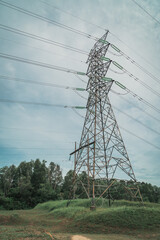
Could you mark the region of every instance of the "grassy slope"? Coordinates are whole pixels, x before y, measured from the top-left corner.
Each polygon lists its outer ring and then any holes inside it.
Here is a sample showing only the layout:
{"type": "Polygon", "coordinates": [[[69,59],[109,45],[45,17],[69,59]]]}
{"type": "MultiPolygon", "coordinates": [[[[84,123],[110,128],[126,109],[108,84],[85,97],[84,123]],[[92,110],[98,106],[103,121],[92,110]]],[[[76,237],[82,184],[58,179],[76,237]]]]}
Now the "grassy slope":
{"type": "Polygon", "coordinates": [[[90,206],[90,201],[86,199],[87,200],[76,200],[72,201],[68,208],[66,205],[67,201],[52,201],[37,205],[36,209],[43,209],[47,210],[49,215],[56,217],[62,217],[70,219],[74,219],[75,226],[76,224],[83,226],[89,225],[94,227],[94,224],[103,226],[106,230],[110,227],[113,228],[146,229],[158,229],[160,226],[160,204],[145,203],[143,208],[138,202],[120,201],[116,201],[112,208],[107,208],[107,204],[103,204],[103,209],[102,206],[102,201],[97,202],[98,207],[96,211],[90,211],[88,207],[90,206]]]}
{"type": "MultiPolygon", "coordinates": [[[[55,209],[62,208],[67,206],[68,200],[61,200],[57,201],[50,201],[40,204],[39,204],[34,208],[37,209],[41,209],[50,211],[55,209]]],[[[111,209],[115,208],[116,207],[126,206],[129,207],[142,207],[142,204],[138,202],[134,202],[123,200],[116,200],[112,206],[111,209]]],[[[69,205],[69,207],[82,207],[89,208],[91,203],[89,199],[79,199],[75,200],[72,200],[69,205]]],[[[108,204],[107,200],[99,199],[101,200],[97,200],[96,205],[99,208],[108,208],[108,204]]],[[[155,208],[160,209],[160,204],[145,202],[144,205],[145,208],[155,208]]]]}
{"type": "Polygon", "coordinates": [[[123,201],[116,201],[112,208],[105,207],[108,205],[101,201],[97,202],[99,206],[96,211],[89,211],[90,201],[88,200],[75,200],[66,208],[67,201],[50,201],[36,206],[34,210],[12,211],[0,211],[0,239],[6,240],[15,239],[53,239],[47,233],[54,235],[57,239],[68,240],[73,233],[80,233],[87,234],[88,238],[95,240],[99,240],[103,239],[112,240],[120,239],[127,240],[136,240],[149,239],[160,240],[160,204],[145,203],[145,207],[140,206],[139,203],[123,201]],[[102,235],[107,233],[107,237],[102,235]]]}

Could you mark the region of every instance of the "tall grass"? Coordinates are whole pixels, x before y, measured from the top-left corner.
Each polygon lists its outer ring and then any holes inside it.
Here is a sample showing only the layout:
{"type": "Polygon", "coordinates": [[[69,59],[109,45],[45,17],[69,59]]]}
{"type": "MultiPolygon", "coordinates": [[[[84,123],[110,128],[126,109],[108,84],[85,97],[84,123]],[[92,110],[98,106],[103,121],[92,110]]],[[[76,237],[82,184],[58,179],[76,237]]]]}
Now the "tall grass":
{"type": "Polygon", "coordinates": [[[43,203],[38,204],[35,208],[36,209],[42,210],[46,210],[51,211],[58,208],[62,208],[66,206],[67,206],[67,202],[69,201],[66,200],[61,200],[57,201],[50,201],[43,203]]]}
{"type": "Polygon", "coordinates": [[[66,208],[62,208],[56,209],[50,212],[50,215],[53,215],[55,217],[62,217],[71,218],[75,218],[80,215],[85,215],[88,211],[88,209],[84,207],[64,207],[66,208]]]}
{"type": "MultiPolygon", "coordinates": [[[[110,209],[124,206],[133,207],[142,207],[142,206],[149,208],[160,208],[160,204],[145,202],[143,206],[142,204],[143,203],[130,201],[122,200],[116,200],[111,207],[112,208],[110,209]]],[[[57,201],[49,201],[44,203],[38,204],[35,208],[35,209],[39,209],[51,211],[57,209],[61,208],[65,208],[69,202],[68,200],[59,200],[57,201]]],[[[70,201],[69,207],[80,207],[89,208],[91,204],[91,200],[89,199],[78,199],[70,201]]],[[[104,199],[98,199],[100,200],[96,200],[96,204],[97,208],[108,208],[108,200],[104,199]]]]}
{"type": "MultiPolygon", "coordinates": [[[[34,208],[37,209],[41,209],[51,211],[59,208],[63,208],[67,206],[69,202],[69,205],[69,207],[80,207],[89,208],[91,204],[91,200],[89,199],[78,199],[74,200],[70,201],[70,202],[67,200],[50,201],[43,203],[39,204],[34,208]]],[[[108,200],[99,199],[96,203],[96,206],[99,207],[107,207],[108,205],[108,200]]]]}
{"type": "Polygon", "coordinates": [[[102,224],[106,226],[113,227],[123,227],[139,229],[143,229],[150,228],[150,229],[160,227],[160,209],[154,208],[150,208],[138,207],[140,208],[134,207],[123,207],[125,206],[121,207],[106,209],[91,212],[86,212],[86,214],[84,215],[78,215],[75,220],[82,223],[98,224],[102,224]]]}
{"type": "Polygon", "coordinates": [[[67,206],[68,200],[54,201],[50,201],[45,203],[39,204],[34,209],[41,210],[46,210],[48,215],[56,218],[61,217],[59,218],[64,218],[73,219],[75,224],[77,223],[84,227],[90,225],[93,229],[95,224],[99,224],[105,228],[110,227],[123,228],[123,227],[127,228],[144,229],[154,229],[160,227],[160,204],[150,203],[144,203],[144,206],[138,202],[132,202],[123,200],[115,201],[111,208],[108,207],[108,201],[104,201],[103,199],[99,199],[96,204],[97,208],[96,211],[90,211],[89,207],[90,207],[90,199],[79,199],[71,201],[68,207],[67,206]]]}

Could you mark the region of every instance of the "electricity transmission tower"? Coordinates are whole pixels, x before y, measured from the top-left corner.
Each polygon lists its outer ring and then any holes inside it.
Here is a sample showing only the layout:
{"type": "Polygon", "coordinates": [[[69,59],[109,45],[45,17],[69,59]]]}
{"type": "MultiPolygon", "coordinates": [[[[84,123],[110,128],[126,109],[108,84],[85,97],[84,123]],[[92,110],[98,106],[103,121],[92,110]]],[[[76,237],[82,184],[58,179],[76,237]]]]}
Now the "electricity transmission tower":
{"type": "Polygon", "coordinates": [[[85,172],[88,178],[87,182],[81,179],[80,182],[85,192],[87,197],[92,199],[91,204],[91,208],[95,209],[97,196],[99,198],[107,194],[107,197],[109,201],[109,205],[111,204],[112,194],[111,190],[118,181],[116,177],[122,178],[122,173],[131,179],[133,183],[132,188],[129,188],[123,180],[124,188],[131,194],[132,198],[139,198],[142,200],[139,189],[136,183],[136,178],[129,159],[114,113],[108,95],[113,83],[113,79],[105,77],[112,61],[105,57],[109,46],[109,44],[106,40],[108,32],[106,32],[94,45],[89,54],[87,62],[88,64],[87,75],[89,78],[87,89],[89,95],[87,103],[87,109],[79,147],[73,152],[70,155],[74,154],[75,158],[74,177],[73,183],[74,187],[73,192],[76,193],[76,182],[80,173],[85,172]]]}

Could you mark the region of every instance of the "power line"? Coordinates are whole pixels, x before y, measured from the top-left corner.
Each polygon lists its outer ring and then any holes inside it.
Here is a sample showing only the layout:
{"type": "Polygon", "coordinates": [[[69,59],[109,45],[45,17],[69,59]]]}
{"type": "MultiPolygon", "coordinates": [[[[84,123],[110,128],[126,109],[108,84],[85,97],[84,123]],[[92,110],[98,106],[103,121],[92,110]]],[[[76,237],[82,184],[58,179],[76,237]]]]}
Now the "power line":
{"type": "Polygon", "coordinates": [[[127,95],[128,93],[129,92],[121,93],[117,92],[114,90],[110,89],[110,93],[111,92],[119,96],[123,95],[127,95]]]}
{"type": "Polygon", "coordinates": [[[0,147],[0,149],[3,149],[1,150],[6,149],[32,149],[47,150],[57,150],[55,151],[60,150],[68,150],[71,148],[51,148],[37,147],[0,147]]]}
{"type": "MultiPolygon", "coordinates": [[[[138,101],[143,102],[143,103],[157,112],[160,113],[160,109],[159,109],[150,103],[148,102],[144,99],[139,96],[133,92],[117,81],[113,80],[115,83],[117,85],[121,88],[127,92],[125,93],[128,93],[138,100],[138,101]]],[[[136,107],[140,110],[142,110],[142,112],[144,112],[155,120],[159,122],[160,120],[156,118],[150,114],[146,112],[141,108],[138,107],[134,105],[136,107]]],[[[132,103],[127,100],[123,98],[123,100],[133,105],[132,103]]]]}
{"type": "Polygon", "coordinates": [[[41,1],[39,2],[43,2],[42,3],[51,7],[66,14],[78,19],[93,26],[95,26],[100,29],[102,30],[109,31],[107,30],[102,27],[87,20],[84,20],[84,19],[73,14],[67,11],[65,11],[57,7],[56,7],[52,4],[47,3],[47,2],[39,0],[41,1]]]}
{"type": "MultiPolygon", "coordinates": [[[[67,27],[67,30],[72,29],[73,31],[73,28],[69,27],[63,24],[61,24],[57,22],[41,16],[37,14],[35,14],[22,8],[20,8],[12,4],[10,4],[4,1],[0,0],[0,4],[4,5],[13,9],[24,13],[28,15],[32,15],[30,16],[34,17],[32,16],[37,17],[42,20],[42,19],[50,22],[51,23],[52,21],[56,24],[65,26],[65,28],[67,27]]],[[[88,34],[85,33],[85,34],[82,32],[78,30],[74,29],[76,31],[76,33],[79,33],[80,32],[84,34],[81,34],[88,37],[88,34]]],[[[93,37],[94,40],[97,40],[98,38],[93,37]]],[[[154,79],[156,79],[155,76],[154,79]]],[[[91,36],[90,34],[89,36],[91,36]]],[[[125,57],[125,54],[124,55],[125,57]]]]}
{"type": "Polygon", "coordinates": [[[127,88],[125,89],[134,97],[145,104],[146,105],[153,109],[157,112],[160,113],[160,109],[159,109],[144,99],[140,97],[136,94],[127,88]]]}
{"type": "Polygon", "coordinates": [[[80,117],[84,119],[85,117],[82,115],[77,111],[75,110],[77,109],[72,108],[72,109],[74,112],[75,113],[80,117]]]}
{"type": "Polygon", "coordinates": [[[31,38],[32,39],[34,39],[42,42],[45,43],[52,45],[53,45],[64,48],[65,49],[79,53],[83,54],[88,55],[88,52],[85,51],[68,45],[54,41],[53,40],[42,37],[39,36],[31,33],[29,33],[25,31],[19,30],[21,29],[14,28],[4,25],[0,24],[0,29],[2,29],[6,31],[7,31],[20,35],[31,38]]]}
{"type": "MultiPolygon", "coordinates": [[[[105,29],[105,28],[91,22],[78,16],[71,13],[67,11],[65,11],[59,8],[54,6],[54,5],[47,3],[43,1],[40,1],[43,3],[54,8],[55,9],[71,16],[84,22],[92,25],[96,27],[105,31],[107,31],[117,39],[130,49],[144,60],[150,64],[150,66],[151,66],[159,71],[160,69],[159,69],[154,66],[147,60],[136,51],[133,49],[127,44],[123,41],[117,36],[113,33],[105,29]]],[[[131,58],[129,57],[124,53],[122,52],[124,51],[119,51],[120,55],[117,56],[121,56],[121,54],[125,56],[126,58],[127,59],[134,64],[134,62],[136,63],[133,59],[129,59],[131,58]]],[[[138,63],[136,64],[140,66],[137,66],[137,67],[141,68],[140,67],[144,69],[145,68],[141,67],[138,63]]],[[[149,75],[150,73],[145,69],[148,73],[145,73],[149,75]]],[[[156,81],[156,77],[154,77],[155,79],[156,81]]],[[[153,78],[153,75],[152,76],[153,78]]]]}
{"type": "Polygon", "coordinates": [[[13,100],[7,99],[0,99],[0,102],[3,103],[17,103],[21,104],[34,105],[44,106],[51,107],[56,107],[69,108],[82,109],[86,109],[86,107],[82,106],[73,106],[61,105],[57,104],[45,103],[34,102],[20,101],[13,100]]]}
{"type": "MultiPolygon", "coordinates": [[[[53,156],[51,155],[56,156],[63,156],[67,154],[63,153],[65,154],[56,154],[50,153],[52,154],[44,153],[14,153],[16,154],[12,153],[1,153],[0,156],[3,155],[1,156],[6,155],[37,155],[35,156],[46,155],[44,156],[49,155],[50,155],[53,156]]],[[[67,159],[66,161],[68,161],[67,159]]]]}
{"type": "MultiPolygon", "coordinates": [[[[37,40],[50,44],[67,49],[68,50],[69,50],[83,54],[88,55],[88,52],[82,50],[77,48],[75,48],[71,46],[60,43],[57,42],[49,39],[43,38],[39,36],[23,31],[22,31],[18,29],[12,28],[8,26],[0,24],[0,28],[4,30],[6,30],[12,32],[37,40]]],[[[122,54],[118,56],[124,56],[126,59],[139,68],[144,72],[158,83],[160,84],[160,79],[159,79],[149,72],[134,60],[131,58],[118,48],[112,44],[109,43],[112,48],[122,54]]],[[[114,54],[113,52],[112,54],[114,54]]]]}
{"type": "Polygon", "coordinates": [[[159,109],[147,101],[136,94],[122,84],[121,83],[110,78],[104,78],[106,82],[107,81],[112,81],[118,86],[125,91],[131,95],[139,101],[144,103],[145,104],[149,107],[153,109],[157,112],[160,113],[160,109],[159,109]]]}
{"type": "MultiPolygon", "coordinates": [[[[155,76],[147,70],[134,60],[131,58],[121,50],[114,45],[112,44],[109,45],[113,48],[111,49],[113,49],[119,53],[121,54],[118,56],[123,56],[131,63],[137,67],[146,74],[154,80],[159,84],[160,84],[160,79],[155,76]]],[[[112,51],[111,54],[113,54],[112,51]]]]}
{"type": "MultiPolygon", "coordinates": [[[[148,144],[154,147],[159,150],[160,150],[160,148],[152,143],[141,137],[137,135],[132,132],[131,132],[123,127],[121,126],[120,125],[121,129],[122,129],[133,136],[137,137],[138,138],[148,144]]],[[[38,129],[34,129],[22,128],[12,128],[4,127],[0,127],[0,128],[5,129],[16,130],[25,131],[23,130],[28,131],[38,131],[38,132],[42,130],[38,129]]],[[[46,131],[41,131],[44,132],[56,132],[53,130],[49,130],[49,129],[46,131]]]]}
{"type": "Polygon", "coordinates": [[[160,147],[155,145],[152,143],[143,138],[128,130],[121,126],[119,127],[131,135],[137,138],[150,145],[151,146],[155,147],[156,149],[160,150],[160,147]]]}
{"type": "MultiPolygon", "coordinates": [[[[153,93],[160,97],[160,94],[156,91],[141,80],[140,79],[136,77],[132,74],[122,67],[120,68],[124,70],[123,71],[129,75],[130,77],[135,78],[133,79],[141,83],[142,85],[153,93]]],[[[39,64],[31,63],[37,65],[41,64],[40,63],[36,62],[39,64]]],[[[15,60],[18,61],[16,56],[13,56],[17,59],[15,60]]],[[[7,55],[10,56],[12,55],[7,55]]],[[[0,56],[3,57],[5,56],[0,56]]],[[[14,60],[16,59],[11,59],[14,60]]],[[[24,63],[24,58],[23,61],[24,63]]],[[[26,63],[26,58],[25,61],[26,63]]],[[[61,69],[56,69],[59,70],[61,69]]],[[[49,39],[48,41],[50,41],[49,39]]],[[[29,63],[28,61],[27,63],[29,63]]],[[[55,70],[55,67],[54,68],[55,70]]]]}
{"type": "MultiPolygon", "coordinates": [[[[159,150],[160,150],[160,147],[157,146],[143,138],[130,131],[125,128],[121,126],[120,125],[121,129],[122,129],[131,135],[137,138],[150,145],[153,147],[154,147],[159,150]]],[[[57,155],[55,154],[47,154],[43,153],[46,155],[57,155]]],[[[37,154],[41,155],[41,153],[37,153],[36,155],[39,155],[37,154]]],[[[11,155],[13,155],[12,153],[11,155]]],[[[17,155],[16,153],[15,155],[17,155]]]]}
{"type": "Polygon", "coordinates": [[[116,62],[114,61],[111,62],[115,65],[113,66],[115,66],[121,70],[122,70],[122,72],[126,73],[129,77],[134,79],[134,80],[138,82],[143,86],[154,94],[158,96],[159,97],[160,97],[160,93],[155,90],[147,84],[144,82],[139,78],[134,75],[127,70],[116,62]]]}
{"type": "MultiPolygon", "coordinates": [[[[121,50],[117,48],[117,47],[112,44],[110,44],[110,45],[113,49],[117,51],[117,49],[119,54],[121,54],[117,56],[123,56],[129,61],[133,64],[135,65],[143,71],[157,82],[160,83],[160,79],[159,79],[149,72],[134,60],[127,55],[121,50]]],[[[40,1],[43,3],[54,8],[55,9],[64,13],[70,15],[75,18],[80,19],[82,21],[97,27],[98,28],[102,29],[103,30],[107,30],[102,27],[96,24],[94,24],[89,21],[83,19],[73,14],[63,10],[59,8],[54,6],[54,5],[47,3],[43,1],[40,1]]],[[[114,56],[115,54],[111,52],[114,56]]]]}
{"type": "MultiPolygon", "coordinates": [[[[21,141],[22,143],[22,141],[37,142],[48,142],[49,141],[51,143],[57,143],[57,139],[56,141],[49,138],[45,140],[43,139],[44,140],[40,139],[24,139],[10,138],[6,138],[0,137],[0,140],[5,140],[9,141],[7,140],[16,141],[21,141]]],[[[75,143],[75,141],[60,141],[60,143],[67,144],[75,143]]],[[[54,131],[59,134],[63,134],[63,135],[67,133],[63,132],[65,133],[60,132],[56,131],[58,132],[54,131]]]]}
{"type": "Polygon", "coordinates": [[[36,61],[28,59],[22,58],[15,56],[7,54],[1,53],[0,52],[0,57],[7,59],[8,59],[20,62],[34,65],[47,68],[57,70],[66,72],[80,75],[86,75],[85,73],[76,71],[74,70],[62,67],[49,64],[36,61]]]}
{"type": "MultiPolygon", "coordinates": [[[[149,113],[147,112],[143,109],[139,107],[135,104],[128,100],[122,96],[119,95],[120,98],[124,101],[128,103],[141,111],[150,117],[158,122],[160,121],[160,120],[155,117],[149,113]]],[[[110,91],[114,93],[116,93],[112,91],[114,90],[110,91]]]]}
{"type": "Polygon", "coordinates": [[[85,81],[79,76],[75,74],[76,77],[82,82],[86,84],[88,83],[85,81]]]}
{"type": "Polygon", "coordinates": [[[51,87],[61,88],[77,91],[87,91],[83,88],[77,87],[73,87],[61,85],[56,84],[52,83],[43,82],[31,80],[28,80],[20,78],[16,78],[2,75],[0,75],[0,80],[4,80],[15,81],[25,83],[39,85],[51,87]]]}
{"type": "Polygon", "coordinates": [[[120,112],[124,115],[128,117],[136,122],[137,122],[146,128],[155,133],[159,135],[160,135],[160,132],[159,132],[148,126],[142,122],[135,118],[130,115],[131,114],[126,113],[120,109],[113,105],[112,105],[116,110],[120,112]]]}
{"type": "Polygon", "coordinates": [[[133,2],[140,8],[149,16],[153,19],[151,20],[153,20],[160,25],[160,21],[158,20],[147,11],[147,10],[134,0],[131,1],[133,2]]]}
{"type": "MultiPolygon", "coordinates": [[[[155,133],[159,135],[160,135],[160,132],[159,132],[148,126],[142,122],[135,118],[131,116],[131,115],[126,113],[112,104],[112,105],[116,110],[120,112],[126,116],[130,118],[136,122],[137,122],[146,128],[155,133]]],[[[79,116],[84,118],[79,112],[78,114],[79,116]]],[[[158,120],[159,123],[160,121],[160,120],[156,119],[158,120]]],[[[144,111],[143,111],[143,112],[147,113],[144,111]]],[[[140,107],[139,109],[141,109],[140,107]]]]}
{"type": "MultiPolygon", "coordinates": [[[[75,90],[80,89],[81,92],[82,90],[85,91],[85,89],[79,88],[74,88],[66,86],[59,85],[55,84],[40,82],[33,81],[29,80],[20,79],[18,78],[14,78],[3,76],[0,75],[0,79],[1,77],[8,80],[12,80],[28,83],[38,84],[48,86],[54,87],[58,87],[68,89],[75,90]]],[[[138,120],[125,113],[116,107],[115,106],[113,107],[127,116],[131,118],[141,124],[145,127],[158,134],[160,134],[160,133],[149,127],[144,124],[138,120]]],[[[153,117],[152,117],[153,116],[149,114],[144,111],[144,110],[140,108],[138,109],[145,113],[154,119],[156,118],[153,117]]],[[[77,112],[75,113],[79,115],[79,113],[77,112]]],[[[160,121],[157,119],[156,119],[156,120],[160,121]]],[[[127,99],[126,101],[128,102],[127,99]]]]}
{"type": "Polygon", "coordinates": [[[89,34],[73,28],[66,25],[58,22],[54,20],[48,18],[32,12],[24,9],[25,8],[16,7],[18,6],[9,3],[2,0],[0,0],[0,4],[4,6],[12,9],[27,15],[43,21],[54,25],[65,29],[78,34],[94,40],[97,40],[98,38],[89,34]]]}
{"type": "MultiPolygon", "coordinates": [[[[40,133],[44,133],[49,132],[50,133],[51,132],[61,134],[67,133],[66,132],[62,133],[54,130],[52,129],[45,129],[47,130],[32,128],[26,128],[12,127],[7,127],[3,126],[1,127],[0,128],[0,129],[5,130],[3,129],[13,130],[28,131],[33,131],[31,132],[35,131],[36,133],[36,131],[40,133]]],[[[73,134],[73,132],[67,132],[68,135],[69,134],[73,134]]],[[[74,132],[74,134],[77,133],[79,132],[74,132]]]]}
{"type": "MultiPolygon", "coordinates": [[[[0,53],[0,57],[5,58],[12,60],[21,62],[35,65],[37,66],[44,67],[61,71],[63,71],[80,75],[86,75],[86,74],[82,72],[78,72],[74,70],[69,69],[57,66],[44,63],[36,61],[23,58],[18,57],[16,56],[0,53]]],[[[140,82],[142,85],[153,93],[160,97],[160,94],[145,83],[143,81],[136,77],[121,66],[117,63],[114,61],[111,62],[115,65],[115,66],[119,68],[123,71],[125,72],[132,78],[136,81],[140,82]]]]}
{"type": "MultiPolygon", "coordinates": [[[[41,48],[35,47],[28,44],[21,43],[21,42],[9,39],[4,38],[0,38],[0,40],[8,41],[18,45],[26,46],[30,48],[35,49],[40,51],[45,52],[52,55],[53,57],[53,54],[59,56],[61,56],[66,58],[66,57],[68,58],[66,55],[57,53],[53,51],[46,50],[41,48]]],[[[72,57],[68,57],[71,59],[75,61],[82,62],[80,63],[85,63],[86,65],[86,62],[72,57]]]]}
{"type": "MultiPolygon", "coordinates": [[[[82,50],[77,48],[75,48],[71,46],[60,43],[57,42],[49,39],[43,38],[39,36],[23,31],[22,31],[18,29],[12,28],[8,26],[0,24],[0,28],[4,30],[5,30],[18,34],[31,38],[37,40],[53,45],[64,48],[68,50],[69,50],[83,54],[88,55],[88,52],[82,50]]],[[[133,64],[137,66],[139,68],[149,76],[157,82],[159,83],[160,80],[141,66],[136,62],[119,49],[115,46],[112,44],[109,45],[115,50],[121,53],[120,57],[122,55],[129,61],[133,64]]]]}
{"type": "MultiPolygon", "coordinates": [[[[8,80],[11,80],[21,82],[32,84],[36,84],[41,85],[52,87],[57,87],[66,89],[70,89],[76,91],[76,92],[79,91],[85,91],[85,89],[83,88],[75,88],[67,86],[60,85],[56,84],[49,83],[39,82],[32,80],[28,80],[24,79],[16,78],[0,75],[0,78],[8,80]]],[[[137,99],[145,104],[159,113],[160,113],[160,110],[158,109],[154,106],[142,98],[137,95],[133,92],[118,82],[114,80],[113,80],[118,86],[123,88],[123,89],[127,91],[126,93],[130,93],[132,96],[137,98],[137,99]]],[[[85,98],[79,94],[78,95],[86,100],[86,98],[85,98]]],[[[153,117],[155,120],[160,121],[158,120],[157,119],[153,117]]],[[[78,78],[80,77],[76,75],[78,78]]],[[[78,115],[80,114],[76,112],[78,115]]],[[[80,79],[81,81],[81,78],[80,79]]]]}
{"type": "MultiPolygon", "coordinates": [[[[139,136],[130,131],[119,125],[121,128],[122,129],[133,136],[137,138],[150,145],[153,147],[154,147],[159,150],[160,150],[160,147],[155,145],[154,144],[139,136]]],[[[83,117],[82,114],[81,117],[83,117]]],[[[80,113],[79,114],[80,116],[80,113]]]]}
{"type": "Polygon", "coordinates": [[[133,52],[147,63],[151,66],[153,66],[151,67],[159,71],[160,71],[160,69],[158,68],[149,61],[143,57],[143,56],[138,53],[140,52],[138,52],[134,49],[130,47],[131,46],[127,44],[122,40],[115,34],[109,31],[109,33],[113,36],[119,41],[124,44],[127,48],[132,50],[132,52],[133,52]]]}
{"type": "MultiPolygon", "coordinates": [[[[158,134],[160,134],[160,133],[144,124],[138,120],[134,118],[128,114],[125,113],[116,107],[114,105],[115,110],[116,109],[127,116],[136,121],[145,127],[158,134]]],[[[40,103],[28,102],[24,102],[9,100],[4,100],[0,99],[0,101],[5,102],[3,101],[7,102],[5,101],[9,102],[7,101],[14,103],[30,104],[32,104],[45,105],[46,107],[46,103],[40,103]]],[[[49,106],[64,107],[66,108],[70,106],[59,105],[55,104],[49,104],[49,106]]],[[[63,87],[67,89],[70,87],[61,86],[60,87],[63,87]]],[[[58,85],[52,85],[54,86],[58,87],[60,86],[58,85]]],[[[76,107],[70,107],[73,108],[78,108],[76,107]]],[[[26,80],[21,80],[24,81],[26,82],[26,80]]],[[[71,89],[73,89],[72,87],[71,89]]],[[[85,90],[84,88],[83,90],[85,90]]],[[[37,82],[36,83],[37,85],[37,82]]],[[[47,105],[48,107],[48,104],[47,105]]]]}
{"type": "MultiPolygon", "coordinates": [[[[159,150],[160,150],[160,147],[156,145],[155,145],[152,143],[141,137],[130,131],[119,125],[121,129],[122,129],[131,135],[139,139],[153,147],[159,150]]],[[[81,117],[83,117],[82,114],[81,117]]],[[[80,113],[79,114],[80,116],[80,113]]]]}

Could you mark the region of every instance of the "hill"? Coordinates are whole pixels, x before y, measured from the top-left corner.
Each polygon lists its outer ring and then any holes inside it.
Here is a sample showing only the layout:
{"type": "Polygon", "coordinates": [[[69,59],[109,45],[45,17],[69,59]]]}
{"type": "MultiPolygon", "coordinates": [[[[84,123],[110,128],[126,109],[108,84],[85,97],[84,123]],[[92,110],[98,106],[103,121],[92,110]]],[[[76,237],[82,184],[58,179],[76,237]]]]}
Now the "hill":
{"type": "Polygon", "coordinates": [[[124,201],[115,201],[114,205],[109,208],[107,201],[101,200],[97,200],[97,207],[96,211],[90,211],[89,207],[90,205],[90,200],[86,199],[78,199],[72,201],[68,207],[66,207],[67,203],[67,200],[57,201],[51,201],[41,204],[39,204],[34,208],[48,211],[48,214],[54,217],[59,218],[65,218],[74,220],[74,226],[79,225],[83,226],[83,229],[85,233],[85,228],[94,230],[95,228],[94,224],[100,225],[99,231],[100,233],[103,226],[103,231],[106,230],[106,233],[112,227],[116,228],[141,229],[157,229],[160,225],[160,204],[150,203],[144,203],[144,207],[140,202],[133,202],[122,200],[124,201]]]}
{"type": "Polygon", "coordinates": [[[111,208],[108,207],[107,201],[101,200],[97,201],[97,207],[96,211],[90,211],[89,207],[90,205],[90,200],[86,199],[72,200],[67,208],[66,206],[68,202],[67,200],[55,201],[50,201],[37,205],[33,210],[28,210],[0,211],[0,239],[6,240],[11,239],[13,240],[18,239],[59,239],[69,240],[75,234],[81,234],[92,240],[117,240],[121,239],[126,240],[132,240],[152,239],[156,240],[160,239],[160,204],[150,203],[144,203],[144,207],[137,202],[121,201],[115,201],[111,208]]]}

